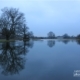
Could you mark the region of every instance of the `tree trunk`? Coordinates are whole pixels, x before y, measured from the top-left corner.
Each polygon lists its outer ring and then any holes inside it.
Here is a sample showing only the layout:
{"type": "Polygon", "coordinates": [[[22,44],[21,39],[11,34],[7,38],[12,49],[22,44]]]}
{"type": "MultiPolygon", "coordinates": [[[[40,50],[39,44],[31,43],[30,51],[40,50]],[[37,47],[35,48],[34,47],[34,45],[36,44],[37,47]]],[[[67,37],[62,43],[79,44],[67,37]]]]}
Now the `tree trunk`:
{"type": "Polygon", "coordinates": [[[9,40],[9,36],[7,34],[6,36],[6,40],[9,40]]]}

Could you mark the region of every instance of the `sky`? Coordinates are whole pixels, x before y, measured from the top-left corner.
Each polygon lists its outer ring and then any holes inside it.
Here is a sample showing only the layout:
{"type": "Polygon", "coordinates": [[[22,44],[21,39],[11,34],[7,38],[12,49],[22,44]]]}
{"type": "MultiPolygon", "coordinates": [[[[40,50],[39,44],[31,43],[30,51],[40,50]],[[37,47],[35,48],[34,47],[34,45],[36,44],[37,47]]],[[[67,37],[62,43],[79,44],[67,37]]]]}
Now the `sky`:
{"type": "MultiPolygon", "coordinates": [[[[34,35],[37,36],[47,36],[48,32],[52,31],[53,32],[54,32],[56,36],[65,34],[66,33],[70,35],[76,35],[80,33],[80,0],[0,0],[0,10],[5,7],[9,7],[18,8],[21,13],[22,11],[25,15],[25,16],[27,23],[28,28],[29,26],[30,31],[33,31],[34,35]]],[[[1,10],[0,13],[1,15],[1,10]]]]}

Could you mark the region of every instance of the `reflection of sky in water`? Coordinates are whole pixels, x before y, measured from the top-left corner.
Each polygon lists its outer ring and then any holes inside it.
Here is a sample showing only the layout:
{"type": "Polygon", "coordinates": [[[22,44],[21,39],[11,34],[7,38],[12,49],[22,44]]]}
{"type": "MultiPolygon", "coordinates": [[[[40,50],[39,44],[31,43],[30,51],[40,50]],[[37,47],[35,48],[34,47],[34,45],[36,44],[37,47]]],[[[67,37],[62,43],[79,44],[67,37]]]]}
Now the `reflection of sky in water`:
{"type": "Polygon", "coordinates": [[[69,42],[68,44],[64,44],[60,42],[56,42],[56,43],[51,49],[48,45],[47,47],[47,41],[41,42],[35,41],[34,47],[31,49],[30,50],[28,54],[26,56],[26,60],[27,58],[26,62],[25,69],[20,72],[19,75],[7,76],[3,76],[1,73],[0,76],[1,80],[24,80],[22,79],[27,80],[80,80],[80,77],[73,77],[73,74],[74,70],[80,70],[80,46],[78,45],[74,42],[69,42]]]}

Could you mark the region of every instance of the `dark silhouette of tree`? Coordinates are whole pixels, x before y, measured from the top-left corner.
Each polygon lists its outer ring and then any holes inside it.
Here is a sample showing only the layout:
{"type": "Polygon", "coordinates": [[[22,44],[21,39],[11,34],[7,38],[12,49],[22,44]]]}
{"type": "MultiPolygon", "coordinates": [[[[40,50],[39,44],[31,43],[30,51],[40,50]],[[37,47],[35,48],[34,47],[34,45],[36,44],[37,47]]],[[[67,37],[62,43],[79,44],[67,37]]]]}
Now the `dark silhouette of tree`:
{"type": "Polygon", "coordinates": [[[29,29],[24,23],[23,34],[23,41],[25,39],[29,39],[28,30],[29,29]]]}
{"type": "Polygon", "coordinates": [[[29,33],[28,31],[25,35],[24,39],[29,39],[34,37],[33,32],[31,30],[29,33]]]}
{"type": "Polygon", "coordinates": [[[65,39],[69,39],[71,37],[67,34],[64,34],[63,37],[65,39]]]}
{"type": "MultiPolygon", "coordinates": [[[[24,69],[26,59],[25,61],[25,59],[24,54],[25,56],[27,52],[28,53],[29,50],[27,49],[29,48],[26,43],[25,45],[22,43],[22,44],[17,42],[17,45],[16,42],[4,42],[6,43],[2,43],[2,45],[0,47],[0,64],[3,70],[2,73],[5,75],[11,75],[19,73],[19,70],[20,72],[23,68],[24,69]]],[[[30,42],[26,42],[29,44],[32,44],[30,42]]]]}
{"type": "Polygon", "coordinates": [[[55,45],[55,41],[53,40],[48,40],[47,44],[49,47],[53,47],[55,45]]]}
{"type": "Polygon", "coordinates": [[[33,38],[34,36],[33,32],[31,30],[28,34],[30,38],[33,38]]]}
{"type": "Polygon", "coordinates": [[[78,39],[80,39],[80,34],[79,34],[75,37],[78,39]]]}
{"type": "Polygon", "coordinates": [[[48,38],[55,38],[55,35],[51,30],[48,34],[48,38]]]}
{"type": "Polygon", "coordinates": [[[27,32],[26,28],[27,30],[26,21],[26,20],[23,13],[18,10],[19,9],[13,8],[3,8],[2,11],[2,15],[0,17],[0,34],[6,38],[6,40],[8,40],[16,35],[24,35],[25,31],[24,33],[24,27],[27,32]],[[25,28],[24,26],[25,24],[25,28]]]}

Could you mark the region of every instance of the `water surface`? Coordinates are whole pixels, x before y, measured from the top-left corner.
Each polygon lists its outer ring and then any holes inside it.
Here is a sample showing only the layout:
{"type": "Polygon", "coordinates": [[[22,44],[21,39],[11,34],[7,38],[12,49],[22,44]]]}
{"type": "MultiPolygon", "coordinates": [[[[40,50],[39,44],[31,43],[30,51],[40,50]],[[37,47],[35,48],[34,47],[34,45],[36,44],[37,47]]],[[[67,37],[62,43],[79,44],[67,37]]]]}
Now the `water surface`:
{"type": "Polygon", "coordinates": [[[78,77],[74,76],[74,71],[76,70],[80,70],[80,42],[78,41],[73,41],[75,40],[70,41],[64,40],[66,41],[54,40],[41,40],[37,41],[32,41],[26,42],[20,41],[0,43],[0,80],[80,80],[80,79],[79,75],[78,77]]]}

